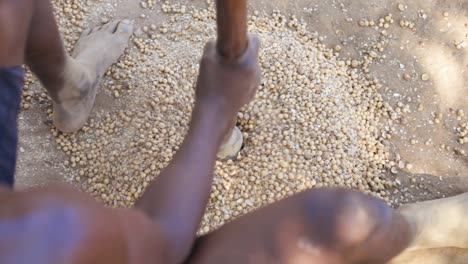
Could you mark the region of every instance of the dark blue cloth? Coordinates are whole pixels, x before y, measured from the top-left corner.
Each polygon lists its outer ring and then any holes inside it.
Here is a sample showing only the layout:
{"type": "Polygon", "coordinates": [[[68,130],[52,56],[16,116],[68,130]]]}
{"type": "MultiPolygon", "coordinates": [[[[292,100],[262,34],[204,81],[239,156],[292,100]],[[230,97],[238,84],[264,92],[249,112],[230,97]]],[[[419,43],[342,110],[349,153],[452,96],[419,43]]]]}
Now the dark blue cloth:
{"type": "Polygon", "coordinates": [[[14,183],[14,177],[17,151],[18,133],[17,122],[17,118],[20,105],[21,95],[21,90],[23,82],[23,77],[24,73],[22,67],[18,66],[19,67],[12,67],[0,68],[0,184],[7,185],[12,187],[14,183]]]}

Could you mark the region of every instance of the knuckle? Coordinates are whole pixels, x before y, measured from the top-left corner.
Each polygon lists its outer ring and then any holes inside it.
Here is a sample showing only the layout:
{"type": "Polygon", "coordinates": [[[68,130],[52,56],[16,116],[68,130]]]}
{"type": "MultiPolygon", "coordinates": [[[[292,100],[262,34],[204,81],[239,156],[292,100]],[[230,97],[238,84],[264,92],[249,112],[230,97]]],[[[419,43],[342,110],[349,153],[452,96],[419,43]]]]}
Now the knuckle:
{"type": "Polygon", "coordinates": [[[322,190],[311,194],[307,197],[305,207],[308,217],[307,221],[314,222],[318,221],[327,225],[326,229],[333,230],[339,240],[347,245],[358,243],[369,237],[378,224],[376,213],[379,209],[379,204],[369,200],[368,196],[348,190],[336,189],[334,190],[322,190]],[[317,217],[321,219],[319,221],[317,217]]]}
{"type": "Polygon", "coordinates": [[[371,199],[360,193],[351,193],[344,202],[345,208],[344,217],[340,219],[339,226],[341,232],[343,241],[345,241],[351,245],[358,245],[365,241],[374,234],[377,229],[386,222],[384,218],[388,216],[390,212],[388,208],[379,201],[371,199]]]}
{"type": "Polygon", "coordinates": [[[202,57],[201,61],[201,65],[205,67],[208,67],[215,63],[216,59],[211,56],[210,54],[206,54],[202,57]]]}

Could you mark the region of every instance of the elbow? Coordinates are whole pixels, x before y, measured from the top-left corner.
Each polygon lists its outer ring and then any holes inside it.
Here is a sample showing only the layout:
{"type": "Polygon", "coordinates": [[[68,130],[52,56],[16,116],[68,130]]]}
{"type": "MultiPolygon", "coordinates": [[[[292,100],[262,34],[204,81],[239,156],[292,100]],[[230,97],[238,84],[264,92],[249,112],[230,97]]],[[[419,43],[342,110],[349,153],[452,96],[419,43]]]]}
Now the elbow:
{"type": "Polygon", "coordinates": [[[195,235],[196,231],[190,230],[182,224],[184,223],[179,223],[165,219],[160,218],[157,221],[160,227],[166,242],[166,251],[165,255],[167,261],[164,263],[173,263],[175,264],[184,263],[185,261],[190,255],[196,237],[195,235]]]}

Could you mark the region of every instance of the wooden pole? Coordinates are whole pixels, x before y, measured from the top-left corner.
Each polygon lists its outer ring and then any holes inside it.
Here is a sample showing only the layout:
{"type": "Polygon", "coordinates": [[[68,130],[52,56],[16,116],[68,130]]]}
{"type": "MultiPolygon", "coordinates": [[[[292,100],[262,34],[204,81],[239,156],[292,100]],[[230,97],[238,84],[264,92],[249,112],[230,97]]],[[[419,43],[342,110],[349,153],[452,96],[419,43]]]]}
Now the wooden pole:
{"type": "MultiPolygon", "coordinates": [[[[219,53],[227,62],[234,61],[243,55],[248,46],[247,19],[247,0],[216,0],[217,16],[218,35],[217,42],[217,49],[219,53]]],[[[236,127],[234,122],[232,126],[233,128],[225,138],[218,154],[218,158],[225,159],[234,158],[241,149],[243,142],[242,132],[236,127]]]]}
{"type": "Polygon", "coordinates": [[[218,53],[229,60],[236,59],[243,55],[248,45],[247,24],[247,0],[216,0],[217,14],[218,35],[217,44],[218,53]]]}

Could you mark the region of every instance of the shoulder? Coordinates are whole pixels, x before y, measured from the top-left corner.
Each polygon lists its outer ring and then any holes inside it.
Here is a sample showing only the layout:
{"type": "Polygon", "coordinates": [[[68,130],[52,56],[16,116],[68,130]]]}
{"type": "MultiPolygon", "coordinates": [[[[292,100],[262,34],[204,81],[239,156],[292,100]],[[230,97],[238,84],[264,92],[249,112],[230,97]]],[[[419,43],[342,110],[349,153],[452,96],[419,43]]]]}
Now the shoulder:
{"type": "Polygon", "coordinates": [[[108,263],[122,264],[133,263],[157,263],[155,259],[162,259],[159,253],[163,244],[157,226],[144,216],[138,212],[130,210],[118,210],[107,208],[86,195],[69,187],[49,187],[49,188],[18,193],[1,193],[2,203],[0,207],[0,237],[0,253],[0,262],[7,259],[16,260],[11,263],[46,263],[50,264],[61,263],[79,264],[108,263]],[[13,249],[11,245],[18,248],[13,249]]]}

